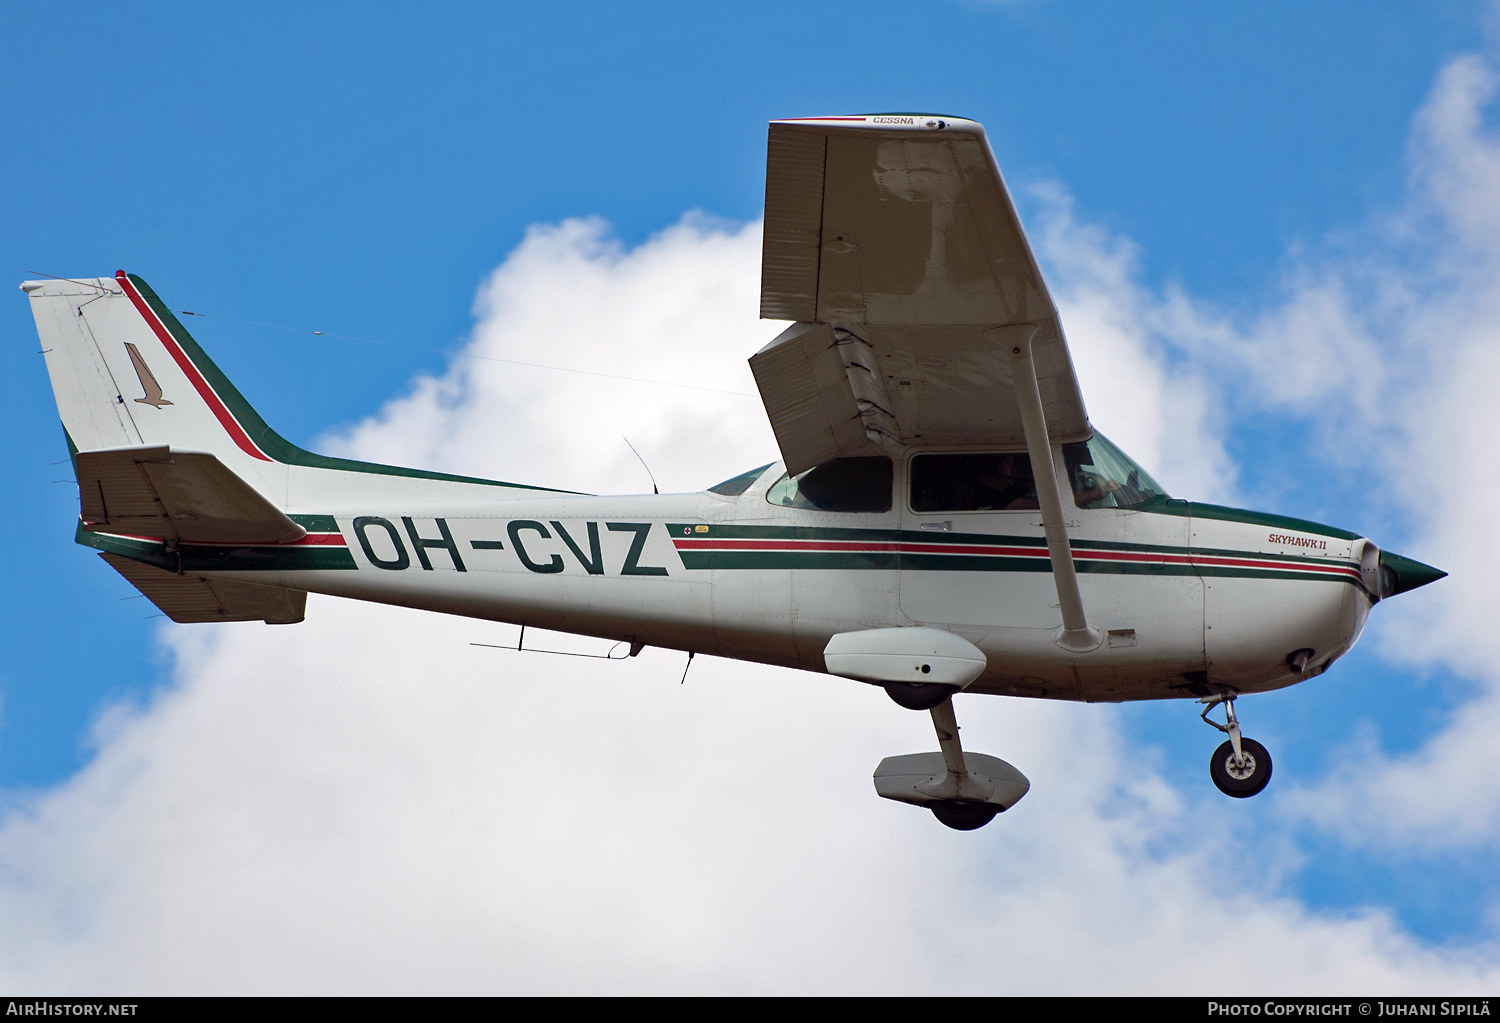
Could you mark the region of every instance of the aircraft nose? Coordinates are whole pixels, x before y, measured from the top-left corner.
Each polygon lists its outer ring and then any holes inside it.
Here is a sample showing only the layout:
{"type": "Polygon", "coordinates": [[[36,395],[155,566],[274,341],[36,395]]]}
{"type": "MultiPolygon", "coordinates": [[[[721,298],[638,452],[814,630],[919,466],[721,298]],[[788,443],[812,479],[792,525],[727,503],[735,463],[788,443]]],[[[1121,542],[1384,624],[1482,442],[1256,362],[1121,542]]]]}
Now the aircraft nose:
{"type": "Polygon", "coordinates": [[[1448,573],[1420,562],[1382,550],[1379,557],[1381,592],[1380,596],[1385,598],[1409,591],[1445,577],[1448,573]]]}

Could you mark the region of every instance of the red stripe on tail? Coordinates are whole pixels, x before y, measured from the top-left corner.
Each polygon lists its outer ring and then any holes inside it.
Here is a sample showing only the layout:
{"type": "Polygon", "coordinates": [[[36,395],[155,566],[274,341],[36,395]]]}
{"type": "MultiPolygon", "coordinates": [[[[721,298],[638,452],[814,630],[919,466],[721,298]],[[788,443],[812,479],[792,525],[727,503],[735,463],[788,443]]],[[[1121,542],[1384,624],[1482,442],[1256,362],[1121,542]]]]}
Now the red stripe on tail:
{"type": "Polygon", "coordinates": [[[231,438],[242,451],[256,459],[274,461],[258,448],[173,337],[166,326],[145,301],[123,270],[117,272],[116,279],[168,352],[175,360],[231,438]]]}

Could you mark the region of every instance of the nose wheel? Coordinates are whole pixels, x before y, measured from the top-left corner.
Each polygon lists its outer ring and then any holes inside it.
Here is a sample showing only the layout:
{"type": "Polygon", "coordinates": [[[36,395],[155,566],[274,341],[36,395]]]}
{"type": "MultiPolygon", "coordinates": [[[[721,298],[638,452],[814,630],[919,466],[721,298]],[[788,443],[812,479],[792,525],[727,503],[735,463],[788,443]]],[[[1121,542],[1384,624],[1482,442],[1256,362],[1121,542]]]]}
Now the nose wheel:
{"type": "Polygon", "coordinates": [[[1269,782],[1272,774],[1272,760],[1266,748],[1256,741],[1242,736],[1234,708],[1235,694],[1226,693],[1201,699],[1205,706],[1202,719],[1230,737],[1216,749],[1210,761],[1210,773],[1215,786],[1226,795],[1236,798],[1248,798],[1261,792],[1269,782]],[[1210,711],[1220,703],[1225,707],[1226,723],[1222,725],[1208,717],[1210,711]]]}

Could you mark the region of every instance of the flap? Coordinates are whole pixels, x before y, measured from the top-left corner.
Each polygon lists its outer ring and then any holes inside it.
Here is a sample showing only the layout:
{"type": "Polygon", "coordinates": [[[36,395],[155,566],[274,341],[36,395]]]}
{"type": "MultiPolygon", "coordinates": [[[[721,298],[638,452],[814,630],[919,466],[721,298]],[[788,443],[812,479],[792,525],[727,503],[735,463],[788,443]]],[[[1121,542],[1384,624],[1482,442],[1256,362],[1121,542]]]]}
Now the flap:
{"type": "Polygon", "coordinates": [[[851,453],[868,443],[857,404],[831,326],[801,323],[792,326],[750,359],[750,366],[760,391],[789,474],[796,475],[834,457],[851,453]]]}
{"type": "Polygon", "coordinates": [[[84,529],[175,540],[191,543],[284,543],[299,540],[307,533],[213,455],[204,453],[173,451],[164,445],[80,452],[74,457],[84,529]]]}

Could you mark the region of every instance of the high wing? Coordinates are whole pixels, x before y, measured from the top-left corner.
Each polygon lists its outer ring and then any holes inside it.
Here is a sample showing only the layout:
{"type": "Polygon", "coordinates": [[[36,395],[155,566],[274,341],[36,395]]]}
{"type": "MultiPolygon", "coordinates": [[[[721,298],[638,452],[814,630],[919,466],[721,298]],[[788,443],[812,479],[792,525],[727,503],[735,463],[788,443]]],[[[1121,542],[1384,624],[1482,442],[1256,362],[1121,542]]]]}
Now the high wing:
{"type": "Polygon", "coordinates": [[[1024,447],[1027,443],[1012,377],[1012,348],[1029,337],[1048,434],[1053,442],[1083,440],[1092,433],[1058,317],[980,124],[944,116],[868,115],[771,122],[769,133],[761,302],[761,317],[799,321],[751,359],[751,367],[789,472],[798,473],[832,457],[877,451],[883,443],[1024,447]]]}

